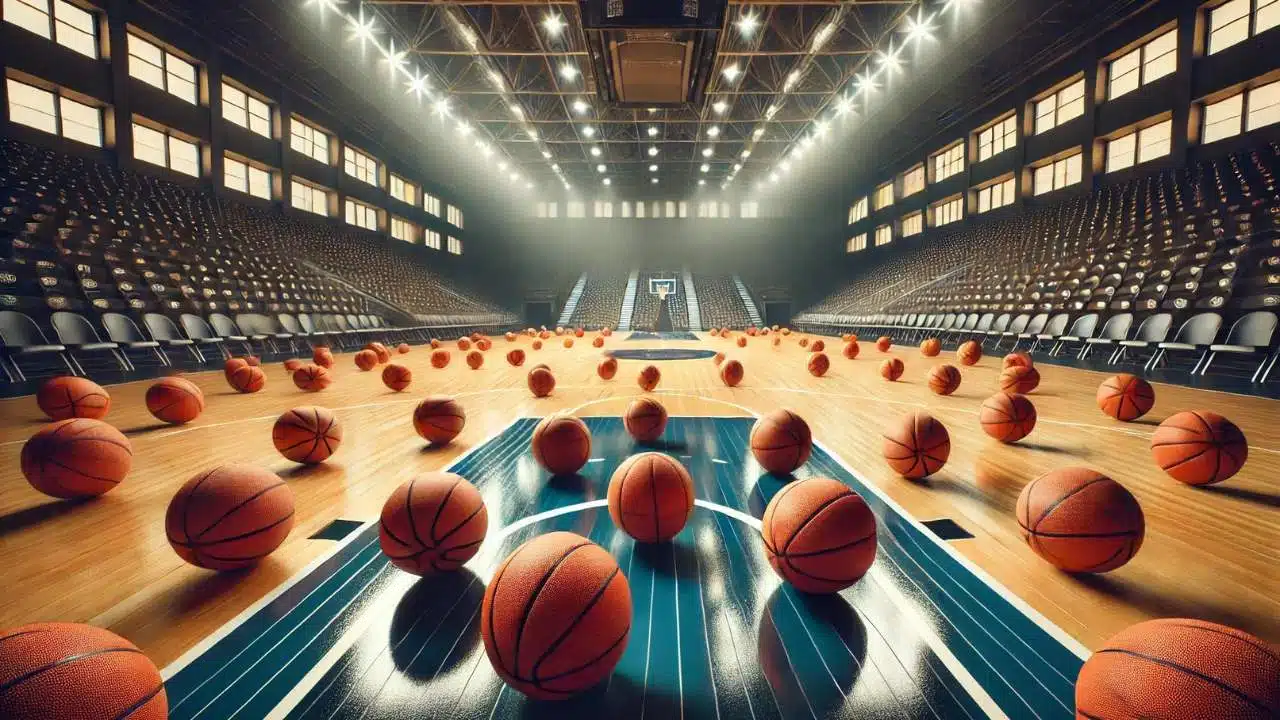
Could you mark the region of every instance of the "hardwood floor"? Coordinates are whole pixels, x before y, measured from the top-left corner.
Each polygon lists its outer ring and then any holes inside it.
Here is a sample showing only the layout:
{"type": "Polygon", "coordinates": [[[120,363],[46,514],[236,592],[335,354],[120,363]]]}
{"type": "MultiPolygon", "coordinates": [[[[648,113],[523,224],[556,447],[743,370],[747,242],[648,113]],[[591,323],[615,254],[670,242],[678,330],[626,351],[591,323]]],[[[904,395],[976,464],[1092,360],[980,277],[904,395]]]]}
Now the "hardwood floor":
{"type": "MultiPolygon", "coordinates": [[[[1030,438],[1007,447],[985,436],[976,422],[979,405],[996,387],[999,357],[966,369],[955,396],[935,397],[923,381],[929,368],[954,357],[922,358],[915,348],[893,348],[908,366],[902,381],[888,384],[876,371],[883,356],[864,341],[860,358],[850,362],[839,355],[839,340],[827,342],[833,370],[822,379],[805,372],[807,354],[792,335],[779,349],[756,337],[741,351],[729,340],[705,337],[701,342],[627,342],[619,332],[605,348],[704,347],[742,359],[747,375],[739,388],[726,388],[710,360],[659,362],[663,377],[657,393],[672,415],[744,415],[786,406],[807,418],[821,444],[919,519],[952,518],[976,537],[951,543],[957,550],[1089,648],[1131,623],[1152,617],[1187,616],[1222,622],[1280,643],[1280,402],[1157,384],[1155,410],[1137,423],[1119,423],[1099,412],[1093,395],[1104,374],[1041,364],[1042,384],[1033,394],[1040,421],[1030,438]],[[1034,555],[1021,539],[1012,511],[1022,486],[1042,472],[1066,465],[1085,465],[1110,475],[1135,493],[1147,517],[1147,538],[1133,562],[1105,576],[1075,577],[1060,573],[1034,555]],[[1167,477],[1150,458],[1149,438],[1159,420],[1188,408],[1217,411],[1239,424],[1250,442],[1249,460],[1241,472],[1218,487],[1192,488],[1167,477]],[[925,482],[909,482],[891,473],[881,456],[881,425],[911,410],[929,410],[950,429],[953,448],[948,466],[925,482]]],[[[583,415],[619,415],[639,390],[634,377],[644,362],[624,360],[614,381],[601,381],[594,371],[601,352],[580,341],[570,350],[551,340],[542,351],[529,350],[525,368],[511,368],[503,358],[510,345],[499,337],[480,371],[469,370],[456,348],[449,368],[433,370],[424,346],[393,360],[412,368],[415,383],[403,394],[384,388],[378,372],[360,373],[348,354],[338,356],[333,386],[315,395],[297,391],[279,362],[267,366],[267,388],[253,396],[235,393],[217,370],[187,375],[205,391],[208,409],[194,424],[177,428],[156,423],[142,404],[147,381],[113,386],[110,421],[132,438],[133,472],[116,490],[97,500],[69,504],[38,494],[22,478],[18,458],[23,440],[46,422],[31,397],[0,401],[0,586],[0,627],[47,620],[84,621],[109,628],[133,640],[162,667],[331,548],[333,543],[307,538],[335,518],[374,520],[389,492],[414,473],[441,467],[518,418],[572,408],[583,415]],[[253,571],[219,574],[188,566],[168,547],[162,519],[173,491],[196,472],[227,461],[258,463],[292,481],[298,520],[287,543],[253,571]],[[319,403],[335,411],[345,429],[344,443],[329,462],[313,468],[298,467],[275,452],[269,434],[274,419],[290,407],[319,403]],[[426,394],[451,394],[467,409],[467,427],[452,446],[426,450],[410,424],[412,408],[426,394]],[[527,367],[548,362],[559,383],[551,398],[534,399],[525,386],[527,367]]]]}

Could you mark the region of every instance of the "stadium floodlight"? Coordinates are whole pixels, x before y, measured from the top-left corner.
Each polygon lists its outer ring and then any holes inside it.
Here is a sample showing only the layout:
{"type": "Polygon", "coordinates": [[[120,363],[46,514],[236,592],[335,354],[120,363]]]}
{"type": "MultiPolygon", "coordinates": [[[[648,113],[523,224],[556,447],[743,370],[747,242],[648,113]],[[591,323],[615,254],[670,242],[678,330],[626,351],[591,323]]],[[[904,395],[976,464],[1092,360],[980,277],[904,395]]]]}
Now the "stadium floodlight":
{"type": "Polygon", "coordinates": [[[704,179],[699,179],[698,184],[700,186],[705,186],[706,184],[706,180],[704,179]]]}
{"type": "Polygon", "coordinates": [[[650,146],[648,150],[648,155],[651,157],[658,155],[659,151],[656,146],[650,146]]]}
{"type": "Polygon", "coordinates": [[[498,168],[500,172],[504,172],[508,169],[509,165],[505,160],[498,162],[498,168]]]}
{"type": "Polygon", "coordinates": [[[361,8],[358,16],[349,16],[348,20],[352,27],[350,31],[352,37],[361,41],[362,48],[365,43],[374,39],[376,29],[376,22],[374,17],[365,18],[363,8],[361,8]]]}
{"type": "Polygon", "coordinates": [[[450,103],[448,98],[441,98],[434,103],[433,108],[436,114],[441,117],[447,117],[450,112],[450,103]]]}
{"type": "Polygon", "coordinates": [[[728,106],[726,102],[722,100],[714,102],[712,106],[713,111],[718,114],[722,114],[727,111],[728,106]]]}
{"type": "Polygon", "coordinates": [[[476,143],[482,154],[486,158],[492,157],[493,152],[493,148],[486,143],[480,140],[477,140],[476,143]]]}
{"type": "Polygon", "coordinates": [[[819,120],[814,123],[815,134],[819,137],[825,136],[829,128],[828,122],[824,120],[819,120]]]}
{"type": "Polygon", "coordinates": [[[406,61],[407,52],[395,50],[394,39],[389,41],[387,50],[384,53],[384,61],[387,65],[390,79],[394,82],[405,65],[406,61]]]}
{"type": "Polygon", "coordinates": [[[704,173],[705,173],[709,172],[710,168],[710,164],[704,163],[700,166],[700,171],[704,173]]]}
{"type": "Polygon", "coordinates": [[[589,153],[594,157],[600,157],[602,153],[601,147],[597,146],[591,146],[589,153]]]}
{"type": "Polygon", "coordinates": [[[812,43],[812,48],[811,52],[817,52],[827,41],[834,32],[836,28],[834,23],[827,23],[815,33],[812,43]]]}
{"type": "Polygon", "coordinates": [[[784,174],[789,173],[791,168],[790,164],[786,160],[779,163],[779,167],[784,174]]]}
{"type": "Polygon", "coordinates": [[[406,82],[406,94],[413,94],[416,98],[421,99],[424,93],[427,93],[430,82],[428,77],[420,73],[415,71],[414,76],[406,82]]]}
{"type": "Polygon", "coordinates": [[[800,78],[800,72],[797,70],[793,70],[787,77],[784,83],[784,92],[789,92],[800,78]]]}
{"type": "Polygon", "coordinates": [[[526,130],[527,135],[533,140],[538,140],[538,134],[536,130],[531,127],[527,127],[526,130]]]}
{"type": "Polygon", "coordinates": [[[497,88],[504,89],[505,83],[502,75],[495,70],[491,69],[488,72],[489,79],[497,88]]]}
{"type": "Polygon", "coordinates": [[[754,34],[759,25],[759,20],[757,14],[748,12],[743,14],[736,22],[739,32],[744,36],[748,37],[754,34]]]}
{"type": "Polygon", "coordinates": [[[769,175],[769,181],[772,183],[777,183],[779,179],[779,176],[776,172],[769,175]]]}
{"type": "Polygon", "coordinates": [[[554,163],[550,166],[555,172],[559,173],[561,169],[558,163],[554,163]]]}
{"type": "Polygon", "coordinates": [[[902,62],[891,46],[889,52],[879,52],[877,59],[880,66],[890,72],[900,70],[902,62]]]}
{"type": "Polygon", "coordinates": [[[468,123],[464,121],[460,121],[457,125],[456,130],[459,134],[465,137],[466,136],[470,135],[473,129],[468,123]]]}
{"type": "Polygon", "coordinates": [[[647,112],[652,115],[652,114],[656,114],[658,112],[658,108],[654,107],[649,107],[648,109],[647,107],[647,112]]]}
{"type": "Polygon", "coordinates": [[[509,177],[512,182],[518,182],[520,179],[520,175],[516,172],[512,172],[509,177]]]}
{"type": "Polygon", "coordinates": [[[544,149],[541,153],[544,159],[551,159],[552,155],[552,153],[544,149]]]}
{"type": "Polygon", "coordinates": [[[604,178],[603,183],[606,186],[610,186],[612,183],[611,178],[604,178]]]}
{"type": "Polygon", "coordinates": [[[744,150],[741,154],[741,159],[746,159],[750,157],[751,155],[751,151],[749,150],[744,150]]]}
{"type": "Polygon", "coordinates": [[[659,166],[656,164],[651,164],[649,167],[649,171],[652,172],[656,172],[659,170],[659,166]]]}
{"type": "Polygon", "coordinates": [[[839,117],[849,113],[853,108],[853,101],[846,96],[842,96],[836,104],[836,112],[839,117]]]}
{"type": "Polygon", "coordinates": [[[509,106],[509,110],[517,117],[522,118],[524,114],[522,107],[516,103],[512,102],[509,106]]]}
{"type": "Polygon", "coordinates": [[[933,27],[931,23],[932,16],[926,18],[922,7],[916,16],[907,18],[905,30],[907,34],[907,40],[912,41],[933,40],[933,27]]]}
{"type": "Polygon", "coordinates": [[[308,0],[307,4],[313,4],[317,6],[322,17],[326,10],[338,11],[339,9],[335,0],[308,0]]]}
{"type": "Polygon", "coordinates": [[[766,108],[765,115],[765,119],[772,119],[775,114],[777,113],[780,108],[777,104],[771,104],[766,108]]]}
{"type": "Polygon", "coordinates": [[[734,173],[739,172],[742,167],[741,163],[736,163],[733,165],[733,169],[734,173]]]}
{"type": "Polygon", "coordinates": [[[708,158],[712,157],[714,153],[714,149],[711,147],[707,147],[702,150],[702,156],[708,158]]]}
{"type": "Polygon", "coordinates": [[[857,92],[864,93],[868,93],[880,88],[869,68],[865,73],[856,77],[854,82],[856,87],[857,92]]]}
{"type": "Polygon", "coordinates": [[[582,99],[577,99],[572,103],[573,110],[579,114],[586,114],[591,107],[582,99]]]}
{"type": "Polygon", "coordinates": [[[647,130],[648,137],[654,137],[658,135],[659,129],[655,126],[649,126],[647,130]]]}
{"type": "Polygon", "coordinates": [[[725,67],[722,72],[724,76],[728,81],[733,82],[741,73],[741,71],[736,63],[725,67]]]}
{"type": "Polygon", "coordinates": [[[753,139],[759,139],[763,135],[765,131],[765,127],[757,127],[753,132],[753,139]]]}
{"type": "Polygon", "coordinates": [[[586,125],[588,126],[583,126],[581,131],[584,136],[589,138],[594,136],[597,132],[593,126],[586,125]]]}
{"type": "Polygon", "coordinates": [[[655,185],[659,183],[659,178],[655,177],[651,178],[651,184],[655,184],[655,185]]]}
{"type": "Polygon", "coordinates": [[[558,36],[563,30],[566,24],[562,16],[557,13],[551,13],[544,17],[542,24],[545,30],[552,36],[558,36]]]}
{"type": "Polygon", "coordinates": [[[711,126],[707,131],[707,135],[712,138],[715,138],[719,136],[721,132],[720,126],[711,126]]]}
{"type": "Polygon", "coordinates": [[[603,173],[607,171],[606,165],[602,164],[597,164],[596,169],[598,173],[603,173]]]}
{"type": "Polygon", "coordinates": [[[579,72],[576,66],[570,63],[564,63],[560,68],[559,72],[562,78],[566,80],[573,80],[578,76],[579,72]]]}

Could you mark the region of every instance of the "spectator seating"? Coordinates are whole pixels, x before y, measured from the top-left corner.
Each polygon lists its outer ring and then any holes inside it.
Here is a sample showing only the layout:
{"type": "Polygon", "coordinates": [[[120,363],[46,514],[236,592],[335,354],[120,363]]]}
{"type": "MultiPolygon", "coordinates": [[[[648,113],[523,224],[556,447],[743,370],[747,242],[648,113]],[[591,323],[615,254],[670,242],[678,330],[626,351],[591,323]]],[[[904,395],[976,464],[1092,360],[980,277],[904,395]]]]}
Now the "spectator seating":
{"type": "Polygon", "coordinates": [[[597,329],[607,326],[613,328],[618,326],[628,278],[626,273],[602,273],[589,273],[586,285],[570,320],[570,326],[597,329]]]}
{"type": "Polygon", "coordinates": [[[747,309],[731,275],[710,275],[694,273],[693,278],[702,320],[704,327],[744,329],[751,324],[747,309]]]}
{"type": "Polygon", "coordinates": [[[677,329],[689,329],[688,312],[680,270],[651,270],[639,272],[638,283],[631,326],[635,330],[655,331],[658,326],[660,302],[658,296],[649,292],[651,278],[675,278],[677,291],[669,295],[667,301],[673,327],[677,329]]]}

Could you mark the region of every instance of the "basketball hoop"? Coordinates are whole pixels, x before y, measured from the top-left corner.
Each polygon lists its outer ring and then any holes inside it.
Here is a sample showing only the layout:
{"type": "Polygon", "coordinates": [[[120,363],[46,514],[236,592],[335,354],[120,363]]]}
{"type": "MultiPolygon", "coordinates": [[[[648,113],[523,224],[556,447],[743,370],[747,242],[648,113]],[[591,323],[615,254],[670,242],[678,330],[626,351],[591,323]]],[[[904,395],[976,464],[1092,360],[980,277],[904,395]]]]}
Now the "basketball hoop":
{"type": "Polygon", "coordinates": [[[658,287],[658,295],[661,302],[665,302],[667,296],[669,292],[668,288],[664,287],[658,287]]]}

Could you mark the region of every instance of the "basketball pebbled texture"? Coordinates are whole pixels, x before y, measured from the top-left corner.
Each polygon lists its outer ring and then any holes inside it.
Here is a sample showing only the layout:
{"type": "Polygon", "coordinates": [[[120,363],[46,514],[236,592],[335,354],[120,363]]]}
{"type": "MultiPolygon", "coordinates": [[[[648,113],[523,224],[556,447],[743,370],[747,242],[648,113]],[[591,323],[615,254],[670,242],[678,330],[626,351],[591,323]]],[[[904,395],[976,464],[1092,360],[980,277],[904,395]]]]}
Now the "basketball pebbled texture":
{"type": "Polygon", "coordinates": [[[749,443],[753,454],[759,464],[772,474],[783,475],[791,473],[807,461],[812,451],[812,437],[810,429],[804,419],[790,410],[778,409],[759,418],[752,427],[749,443]]]}
{"type": "Polygon", "coordinates": [[[283,413],[275,422],[272,433],[273,444],[285,458],[303,464],[314,464],[325,461],[338,449],[343,437],[343,428],[330,409],[317,406],[301,406],[283,413]]]}
{"type": "Polygon", "coordinates": [[[533,395],[540,398],[549,396],[554,390],[556,382],[554,376],[548,368],[535,366],[529,373],[527,377],[527,383],[530,390],[533,395]]]}
{"type": "Polygon", "coordinates": [[[984,400],[979,413],[979,421],[984,431],[990,436],[1005,443],[1017,442],[1031,433],[1036,424],[1037,414],[1035,406],[1023,395],[1008,393],[1001,391],[984,400]]]}
{"type": "Polygon", "coordinates": [[[84,418],[72,418],[46,425],[29,438],[23,446],[20,455],[21,470],[32,487],[50,496],[65,499],[99,496],[115,488],[129,473],[132,463],[132,449],[130,441],[114,427],[100,420],[84,418]]]}
{"type": "Polygon", "coordinates": [[[184,378],[176,377],[163,377],[147,388],[144,399],[149,412],[158,419],[169,424],[184,424],[197,418],[205,408],[205,399],[199,387],[184,378]]]}
{"type": "Polygon", "coordinates": [[[276,549],[287,538],[294,521],[294,494],[282,478],[267,470],[247,464],[226,464],[196,475],[179,489],[168,506],[165,521],[166,533],[170,543],[179,556],[193,565],[214,570],[232,570],[251,566],[276,549]]]}
{"type": "Polygon", "coordinates": [[[38,406],[51,420],[62,420],[76,417],[94,419],[100,419],[106,416],[110,409],[111,401],[109,393],[98,384],[85,378],[69,376],[54,377],[41,385],[36,397],[38,406]]]}
{"type": "Polygon", "coordinates": [[[416,407],[413,414],[413,424],[418,435],[435,445],[442,445],[450,442],[465,428],[466,416],[465,409],[451,397],[443,396],[431,396],[422,400],[416,407]]]}
{"type": "Polygon", "coordinates": [[[544,468],[555,475],[575,473],[582,468],[590,457],[591,447],[591,435],[585,423],[575,416],[564,414],[553,414],[543,418],[534,429],[531,439],[531,448],[536,461],[544,468]]]}
{"type": "Polygon", "coordinates": [[[952,365],[942,364],[931,369],[928,378],[928,385],[935,394],[947,396],[955,392],[960,386],[962,377],[960,371],[952,365]]]}
{"type": "Polygon", "coordinates": [[[641,442],[654,442],[661,436],[665,429],[668,421],[668,413],[664,406],[655,399],[648,397],[638,397],[629,405],[624,415],[624,427],[632,437],[641,442]]]}
{"type": "Polygon", "coordinates": [[[824,594],[837,592],[854,584],[867,572],[874,561],[877,547],[876,522],[873,512],[860,496],[844,484],[830,478],[812,477],[791,483],[781,489],[768,504],[763,515],[761,532],[770,564],[778,575],[803,592],[824,594]]]}
{"type": "Polygon", "coordinates": [[[693,481],[687,469],[676,459],[661,453],[649,452],[630,456],[613,473],[608,488],[608,508],[615,525],[638,541],[649,543],[664,542],[672,539],[684,528],[694,508],[694,492],[693,481]]]}
{"type": "Polygon", "coordinates": [[[1150,383],[1131,374],[1123,373],[1111,377],[1101,383],[1096,394],[1096,399],[1099,409],[1109,416],[1124,421],[1136,420],[1149,412],[1154,405],[1155,399],[1154,391],[1150,383]]]}
{"type": "Polygon", "coordinates": [[[1024,539],[1035,553],[1063,571],[1077,573],[1099,573],[1111,571],[1125,564],[1137,553],[1143,542],[1145,527],[1144,515],[1136,499],[1128,490],[1110,478],[1088,468],[1067,467],[1051,471],[1028,483],[1020,493],[1015,510],[1024,539]]]}
{"type": "Polygon", "coordinates": [[[1152,436],[1151,447],[1154,460],[1167,474],[1183,483],[1194,485],[1205,485],[1223,481],[1233,476],[1243,467],[1248,457],[1247,439],[1236,425],[1224,417],[1211,411],[1182,411],[1164,420],[1152,436]]]}
{"type": "Polygon", "coordinates": [[[729,387],[735,387],[740,384],[744,376],[744,368],[740,361],[731,359],[722,363],[720,367],[720,376],[723,383],[729,387]]]}
{"type": "Polygon", "coordinates": [[[381,550],[397,568],[420,576],[457,570],[477,553],[487,534],[488,524],[487,508],[481,495],[474,485],[454,473],[444,472],[429,472],[417,476],[401,485],[387,499],[380,515],[379,538],[381,550]]]}
{"type": "Polygon", "coordinates": [[[949,434],[944,425],[928,414],[916,412],[910,414],[887,429],[883,436],[882,453],[891,468],[906,479],[919,479],[931,475],[941,469],[949,458],[950,446],[949,434]]]}
{"type": "Polygon", "coordinates": [[[333,378],[324,366],[314,364],[305,365],[294,372],[292,378],[296,386],[301,390],[308,392],[318,392],[328,387],[333,378]]]}

